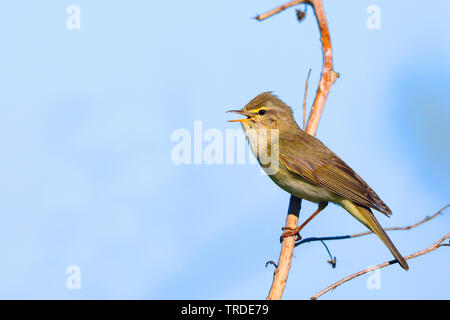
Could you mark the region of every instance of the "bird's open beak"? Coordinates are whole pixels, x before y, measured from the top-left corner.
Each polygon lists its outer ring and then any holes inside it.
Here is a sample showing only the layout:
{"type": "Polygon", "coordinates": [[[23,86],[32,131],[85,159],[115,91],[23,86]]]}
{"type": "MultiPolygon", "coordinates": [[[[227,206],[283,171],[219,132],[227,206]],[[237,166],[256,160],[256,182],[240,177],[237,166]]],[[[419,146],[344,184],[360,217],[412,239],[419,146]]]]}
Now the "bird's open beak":
{"type": "Polygon", "coordinates": [[[246,116],[247,117],[243,119],[229,120],[227,121],[229,122],[242,122],[247,120],[250,119],[250,115],[249,115],[244,112],[240,110],[230,110],[226,112],[231,113],[235,113],[246,116]]]}

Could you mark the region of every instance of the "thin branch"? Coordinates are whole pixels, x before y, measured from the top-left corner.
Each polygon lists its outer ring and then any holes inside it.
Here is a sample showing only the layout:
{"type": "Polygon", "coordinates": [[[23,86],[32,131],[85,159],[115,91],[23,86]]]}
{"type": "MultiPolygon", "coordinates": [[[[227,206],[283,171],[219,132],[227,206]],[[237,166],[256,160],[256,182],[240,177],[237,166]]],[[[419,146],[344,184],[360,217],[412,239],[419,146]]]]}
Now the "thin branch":
{"type": "Polygon", "coordinates": [[[320,32],[323,57],[323,64],[321,76],[318,86],[315,99],[307,122],[306,132],[314,136],[316,133],[325,104],[327,98],[332,85],[340,75],[333,70],[331,41],[327,22],[321,0],[310,0],[309,3],[313,6],[314,10],[313,10],[317,20],[320,32]]]}
{"type": "Polygon", "coordinates": [[[309,80],[311,72],[312,69],[310,68],[308,72],[307,78],[306,80],[304,96],[303,103],[303,130],[305,130],[306,116],[306,105],[307,93],[309,80]]]}
{"type": "MultiPolygon", "coordinates": [[[[448,204],[442,208],[437,212],[431,216],[424,219],[412,225],[401,227],[394,227],[383,229],[387,231],[398,230],[409,230],[418,226],[434,218],[439,215],[446,209],[450,206],[450,204],[448,204]]],[[[354,238],[367,235],[373,233],[369,231],[368,232],[364,232],[357,234],[352,235],[349,237],[354,238]]]]}
{"type": "MultiPolygon", "coordinates": [[[[293,6],[301,4],[308,4],[312,6],[318,25],[321,37],[323,59],[323,63],[321,77],[318,86],[305,131],[311,135],[315,135],[329,91],[339,75],[333,70],[331,42],[327,22],[321,0],[295,0],[280,6],[255,18],[260,21],[266,19],[293,6]]],[[[267,298],[270,300],[280,300],[286,284],[295,245],[295,237],[291,237],[286,237],[283,241],[277,269],[276,269],[271,289],[267,298]]],[[[293,229],[297,227],[301,200],[291,195],[288,215],[286,221],[286,228],[293,229]],[[291,207],[297,209],[292,212],[291,207]]]]}
{"type": "Polygon", "coordinates": [[[305,3],[309,4],[311,2],[308,0],[295,0],[288,3],[282,5],[256,17],[254,18],[260,21],[264,20],[287,9],[293,6],[295,6],[301,4],[305,4],[305,3]]]}
{"type": "MultiPolygon", "coordinates": [[[[366,231],[368,232],[364,232],[351,235],[336,236],[322,237],[312,237],[306,238],[296,242],[295,247],[305,243],[319,241],[340,240],[345,239],[349,239],[364,236],[374,233],[370,231],[366,231]]],[[[384,228],[385,231],[402,230],[409,230],[425,223],[431,220],[441,214],[450,206],[450,204],[448,204],[442,208],[437,212],[431,216],[427,216],[427,217],[414,224],[407,226],[402,227],[398,227],[384,228]]]]}
{"type": "Polygon", "coordinates": [[[321,242],[326,249],[327,252],[330,258],[331,259],[327,261],[332,267],[333,269],[337,267],[336,266],[337,261],[336,257],[332,255],[328,247],[325,243],[326,242],[322,241],[321,242]]]}
{"type": "MultiPolygon", "coordinates": [[[[397,263],[399,262],[395,259],[366,269],[358,272],[343,279],[324,289],[309,299],[315,300],[327,292],[336,288],[340,285],[350,280],[367,273],[372,271],[386,267],[393,264],[397,263]]],[[[406,261],[407,260],[415,258],[431,252],[443,246],[448,246],[448,244],[442,244],[446,239],[450,238],[450,233],[448,233],[434,244],[431,246],[425,249],[404,257],[406,261]]]]}

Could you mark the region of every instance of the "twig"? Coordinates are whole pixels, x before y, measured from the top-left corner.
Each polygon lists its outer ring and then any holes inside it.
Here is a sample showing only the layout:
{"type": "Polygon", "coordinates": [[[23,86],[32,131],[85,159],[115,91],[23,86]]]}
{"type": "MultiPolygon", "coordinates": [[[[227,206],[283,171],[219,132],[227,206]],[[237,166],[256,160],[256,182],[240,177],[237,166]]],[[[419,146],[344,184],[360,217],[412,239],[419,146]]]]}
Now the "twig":
{"type": "Polygon", "coordinates": [[[276,269],[278,267],[276,263],[274,261],[270,260],[266,262],[265,267],[267,268],[269,264],[273,265],[276,269]]]}
{"type": "MultiPolygon", "coordinates": [[[[331,42],[327,22],[321,0],[295,0],[280,6],[266,13],[257,16],[256,19],[260,21],[268,18],[290,7],[301,4],[308,4],[312,6],[319,28],[321,39],[323,59],[323,63],[321,77],[318,86],[305,131],[311,135],[315,135],[329,91],[339,75],[333,70],[331,42]]],[[[280,300],[286,284],[295,245],[295,237],[286,237],[283,241],[277,269],[276,269],[272,285],[267,299],[272,300],[280,300]]],[[[301,200],[291,195],[288,215],[286,221],[286,228],[293,229],[297,227],[301,200]],[[297,211],[292,211],[290,207],[294,208],[297,203],[297,211]]]]}
{"type": "Polygon", "coordinates": [[[264,20],[289,8],[293,6],[294,6],[305,3],[310,3],[310,1],[308,0],[295,0],[288,3],[282,5],[263,14],[259,15],[254,19],[256,19],[260,21],[264,20]]]}
{"type": "Polygon", "coordinates": [[[303,130],[305,130],[306,116],[306,105],[307,93],[309,80],[311,72],[312,69],[310,68],[308,72],[307,78],[306,80],[304,96],[303,103],[303,130]]]}
{"type": "MultiPolygon", "coordinates": [[[[398,230],[409,230],[418,226],[434,218],[440,214],[446,209],[450,206],[450,204],[448,204],[442,208],[437,212],[431,216],[424,219],[412,225],[407,226],[403,227],[394,227],[383,229],[387,231],[398,230]]],[[[350,236],[350,238],[354,238],[367,235],[373,233],[369,231],[368,232],[364,232],[356,234],[350,236]]]]}
{"type": "Polygon", "coordinates": [[[337,267],[336,266],[337,260],[335,256],[332,256],[332,255],[328,247],[325,243],[326,242],[322,241],[321,242],[324,246],[325,247],[328,254],[330,258],[330,260],[326,261],[331,265],[333,269],[337,267]]]}
{"type": "Polygon", "coordinates": [[[321,76],[311,111],[309,115],[306,132],[314,136],[316,133],[323,110],[324,109],[326,100],[332,85],[340,75],[333,70],[331,41],[327,22],[321,0],[309,0],[309,4],[313,6],[321,37],[322,50],[323,56],[323,64],[321,76]]]}
{"type": "MultiPolygon", "coordinates": [[[[306,238],[296,242],[296,247],[302,244],[310,242],[321,241],[338,240],[354,238],[371,234],[374,232],[369,231],[350,235],[337,236],[321,237],[312,237],[306,238]]],[[[425,223],[431,220],[439,215],[450,206],[450,204],[448,204],[442,208],[437,212],[431,216],[427,217],[416,223],[411,225],[402,227],[398,227],[384,228],[385,231],[402,230],[409,230],[425,223]]]]}
{"type": "MultiPolygon", "coordinates": [[[[351,275],[343,279],[324,289],[309,299],[314,300],[331,290],[333,290],[340,285],[350,280],[367,273],[372,271],[386,267],[399,262],[396,260],[390,260],[392,261],[385,262],[376,266],[371,267],[351,275]]],[[[448,238],[450,238],[450,233],[448,233],[433,245],[425,249],[404,257],[406,261],[407,260],[415,258],[423,255],[433,251],[437,249],[442,246],[448,246],[448,244],[442,244],[448,238]]]]}

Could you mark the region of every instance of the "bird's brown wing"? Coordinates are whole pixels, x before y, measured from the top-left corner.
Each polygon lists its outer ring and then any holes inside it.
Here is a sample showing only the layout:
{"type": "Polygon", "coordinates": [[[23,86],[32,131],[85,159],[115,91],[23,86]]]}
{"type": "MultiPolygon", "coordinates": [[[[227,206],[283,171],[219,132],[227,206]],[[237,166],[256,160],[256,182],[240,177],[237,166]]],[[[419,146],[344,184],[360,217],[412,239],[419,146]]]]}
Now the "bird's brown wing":
{"type": "Polygon", "coordinates": [[[301,132],[301,134],[289,137],[280,137],[280,160],[287,168],[304,179],[315,185],[321,186],[344,198],[352,201],[357,204],[374,209],[388,215],[393,214],[388,206],[382,201],[371,187],[360,177],[341,159],[316,138],[305,133],[301,132]],[[302,146],[300,150],[291,146],[298,146],[300,142],[301,147],[302,146]]]}

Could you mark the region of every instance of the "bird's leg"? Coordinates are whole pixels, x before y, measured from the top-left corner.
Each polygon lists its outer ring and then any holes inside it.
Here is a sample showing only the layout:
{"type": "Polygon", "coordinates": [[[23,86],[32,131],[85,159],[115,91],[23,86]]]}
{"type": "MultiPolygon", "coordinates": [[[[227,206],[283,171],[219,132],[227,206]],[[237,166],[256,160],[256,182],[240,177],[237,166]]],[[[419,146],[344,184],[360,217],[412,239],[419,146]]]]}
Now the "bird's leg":
{"type": "Polygon", "coordinates": [[[305,222],[298,227],[293,229],[291,229],[284,227],[281,229],[285,232],[281,235],[280,239],[280,243],[286,237],[292,236],[296,236],[296,241],[300,241],[301,237],[299,233],[303,228],[305,226],[318,214],[328,205],[328,202],[319,202],[318,207],[318,208],[305,222]]]}

